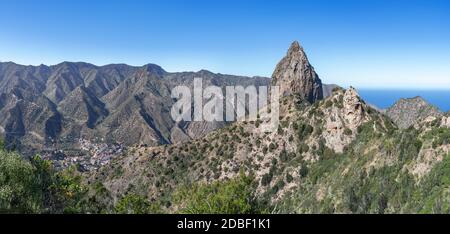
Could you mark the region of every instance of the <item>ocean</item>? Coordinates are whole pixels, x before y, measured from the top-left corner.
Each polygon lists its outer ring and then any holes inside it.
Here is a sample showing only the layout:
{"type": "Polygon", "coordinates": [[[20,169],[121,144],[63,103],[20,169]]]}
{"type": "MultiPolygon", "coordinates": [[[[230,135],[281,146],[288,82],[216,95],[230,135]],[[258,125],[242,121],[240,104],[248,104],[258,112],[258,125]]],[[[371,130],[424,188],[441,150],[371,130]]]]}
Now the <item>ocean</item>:
{"type": "Polygon", "coordinates": [[[433,105],[439,108],[440,110],[445,112],[450,111],[450,90],[397,90],[389,89],[391,90],[381,89],[358,89],[358,92],[363,99],[368,103],[372,104],[380,108],[385,109],[391,106],[398,100],[401,98],[412,98],[418,96],[420,96],[433,105]]]}

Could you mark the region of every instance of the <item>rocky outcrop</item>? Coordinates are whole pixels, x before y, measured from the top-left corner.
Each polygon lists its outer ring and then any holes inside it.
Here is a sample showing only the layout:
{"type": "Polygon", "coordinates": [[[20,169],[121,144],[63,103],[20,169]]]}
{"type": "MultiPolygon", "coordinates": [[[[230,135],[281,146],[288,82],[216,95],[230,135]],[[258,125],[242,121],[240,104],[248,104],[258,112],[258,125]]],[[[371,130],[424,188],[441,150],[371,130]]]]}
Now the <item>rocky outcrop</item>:
{"type": "Polygon", "coordinates": [[[371,118],[367,113],[367,108],[369,108],[361,99],[356,90],[351,86],[347,91],[340,90],[334,94],[329,98],[325,100],[325,106],[323,110],[325,114],[325,130],[323,134],[327,146],[337,152],[343,152],[345,146],[349,145],[354,139],[356,135],[358,127],[367,122],[371,118]],[[331,105],[327,107],[327,103],[339,103],[336,105],[331,105]]]}
{"type": "Polygon", "coordinates": [[[365,119],[365,105],[364,107],[361,99],[356,90],[352,87],[350,87],[344,94],[343,100],[344,112],[344,119],[346,120],[347,124],[350,128],[354,129],[362,123],[365,119]]]}
{"type": "Polygon", "coordinates": [[[413,98],[403,98],[398,101],[391,107],[387,109],[386,114],[401,128],[405,129],[431,116],[435,117],[439,117],[444,114],[436,107],[430,104],[425,100],[421,97],[415,97],[413,98]]]}
{"type": "Polygon", "coordinates": [[[294,41],[288,51],[286,56],[278,63],[272,76],[272,85],[280,86],[280,93],[284,96],[292,94],[296,94],[303,98],[311,103],[323,99],[322,83],[311,64],[310,64],[304,51],[297,41],[294,41]]]}
{"type": "Polygon", "coordinates": [[[441,126],[444,127],[450,128],[450,117],[446,116],[444,116],[441,121],[441,126]]]}

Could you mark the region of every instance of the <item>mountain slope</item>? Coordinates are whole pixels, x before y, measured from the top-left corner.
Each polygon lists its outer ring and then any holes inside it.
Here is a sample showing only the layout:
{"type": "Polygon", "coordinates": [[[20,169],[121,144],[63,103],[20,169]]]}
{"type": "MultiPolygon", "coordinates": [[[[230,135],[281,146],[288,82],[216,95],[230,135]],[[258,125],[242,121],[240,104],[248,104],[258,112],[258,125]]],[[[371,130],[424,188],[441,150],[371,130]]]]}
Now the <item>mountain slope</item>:
{"type": "MultiPolygon", "coordinates": [[[[324,152],[332,154],[336,151],[343,150],[357,135],[357,131],[337,136],[342,131],[346,129],[354,129],[373,118],[383,118],[374,112],[372,116],[366,112],[354,113],[360,117],[352,116],[348,118],[338,106],[344,106],[359,105],[351,102],[344,103],[344,95],[353,95],[353,90],[345,92],[340,91],[325,101],[314,105],[310,105],[299,97],[289,96],[282,100],[282,123],[278,132],[268,134],[261,131],[259,124],[260,120],[253,122],[238,122],[213,132],[201,139],[185,143],[155,147],[141,147],[129,149],[127,156],[119,158],[93,175],[94,181],[103,184],[114,198],[130,192],[148,196],[154,199],[160,198],[173,189],[180,183],[209,182],[235,177],[239,171],[254,172],[256,180],[266,181],[268,173],[272,174],[271,182],[262,182],[258,189],[258,193],[263,194],[269,190],[284,173],[295,171],[295,167],[283,165],[295,157],[297,162],[314,162],[320,159],[324,152]],[[274,161],[278,161],[276,167],[279,174],[274,175],[274,161]],[[332,126],[322,118],[333,123],[339,123],[340,127],[332,126]]],[[[363,105],[362,109],[369,108],[363,105]]]]}
{"type": "MultiPolygon", "coordinates": [[[[258,122],[239,122],[215,131],[200,139],[186,143],[163,146],[130,148],[125,155],[114,160],[110,164],[91,174],[89,178],[90,184],[94,184],[109,194],[105,203],[111,205],[126,194],[135,194],[164,203],[173,199],[170,194],[184,185],[222,181],[237,177],[240,171],[254,175],[257,197],[276,207],[275,212],[292,213],[327,213],[331,212],[346,213],[381,213],[438,212],[435,208],[442,212],[448,212],[448,207],[444,205],[449,201],[448,184],[439,182],[445,176],[449,176],[447,166],[450,159],[450,129],[445,124],[449,120],[438,118],[433,121],[421,123],[419,128],[404,130],[398,128],[387,117],[366,105],[353,90],[336,90],[331,97],[311,105],[294,96],[288,96],[281,101],[282,122],[280,128],[277,132],[267,134],[260,131],[258,122]]],[[[163,209],[167,212],[176,212],[177,208],[170,205],[163,209]]]]}
{"type": "Polygon", "coordinates": [[[171,90],[178,85],[185,85],[192,88],[193,78],[203,78],[203,86],[216,85],[222,87],[228,85],[241,85],[245,87],[249,85],[268,85],[271,79],[260,77],[247,77],[216,74],[208,71],[171,73],[154,64],[148,64],[141,67],[130,66],[123,64],[114,64],[103,66],[96,66],[91,64],[66,62],[52,66],[24,66],[10,63],[0,63],[0,126],[0,132],[5,137],[7,146],[14,146],[27,156],[37,153],[52,154],[56,151],[69,155],[69,151],[79,152],[78,140],[82,138],[93,143],[123,143],[127,145],[139,144],[156,145],[188,140],[200,137],[217,128],[222,127],[226,123],[175,123],[170,116],[170,109],[174,101],[170,96],[171,90]],[[30,115],[39,111],[39,118],[30,115]]]}
{"type": "Polygon", "coordinates": [[[92,128],[96,125],[96,123],[106,116],[108,115],[108,111],[105,107],[105,104],[98,99],[90,90],[83,86],[79,86],[70,93],[59,103],[58,108],[59,112],[67,118],[71,118],[71,122],[80,122],[87,125],[87,127],[92,128]]]}
{"type": "MultiPolygon", "coordinates": [[[[287,92],[280,101],[280,125],[276,132],[265,132],[261,126],[267,119],[259,118],[255,121],[236,122],[211,132],[203,137],[186,142],[154,147],[132,146],[122,155],[97,171],[91,171],[86,176],[86,183],[92,185],[89,196],[110,209],[127,196],[138,196],[154,202],[163,212],[182,212],[189,203],[177,202],[180,189],[185,194],[196,193],[201,185],[214,187],[221,183],[227,185],[234,182],[242,173],[251,177],[255,186],[251,188],[260,204],[265,204],[265,210],[283,213],[449,213],[450,195],[449,191],[450,133],[450,121],[448,117],[437,116],[418,120],[412,128],[404,129],[397,126],[389,117],[366,104],[352,87],[346,90],[336,86],[328,97],[321,101],[315,85],[300,85],[301,89],[292,89],[293,85],[283,87],[287,92]],[[185,187],[194,189],[185,191],[185,187]]],[[[278,65],[276,74],[297,74],[295,67],[286,66],[282,71],[278,65]]],[[[310,83],[312,76],[296,76],[297,80],[288,81],[300,84],[310,83]]],[[[211,191],[211,196],[227,196],[211,191]]]]}
{"type": "Polygon", "coordinates": [[[386,114],[401,128],[407,128],[413,125],[430,116],[435,117],[439,117],[444,114],[436,107],[428,103],[427,101],[420,97],[415,97],[413,98],[403,98],[398,101],[391,107],[386,110],[386,114]]]}

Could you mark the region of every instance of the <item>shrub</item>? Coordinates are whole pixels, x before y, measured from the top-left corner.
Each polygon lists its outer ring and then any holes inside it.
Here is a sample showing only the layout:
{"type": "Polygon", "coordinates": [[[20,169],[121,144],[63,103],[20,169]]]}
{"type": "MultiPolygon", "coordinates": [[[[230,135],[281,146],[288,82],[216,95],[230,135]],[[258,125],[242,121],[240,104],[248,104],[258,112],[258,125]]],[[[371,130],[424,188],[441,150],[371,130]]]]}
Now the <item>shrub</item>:
{"type": "Polygon", "coordinates": [[[268,186],[270,183],[272,179],[273,175],[270,171],[269,173],[267,173],[262,176],[261,183],[262,186],[268,186]]]}
{"type": "Polygon", "coordinates": [[[116,213],[121,214],[144,214],[161,213],[160,209],[160,205],[156,204],[152,204],[144,197],[137,195],[133,194],[129,194],[121,198],[117,204],[114,209],[116,213]]]}
{"type": "Polygon", "coordinates": [[[286,175],[286,181],[287,183],[291,183],[293,180],[292,174],[291,176],[288,172],[286,175]]]}
{"type": "Polygon", "coordinates": [[[81,183],[81,176],[78,175],[75,166],[59,172],[55,171],[50,161],[43,160],[38,156],[33,157],[30,161],[25,160],[18,154],[14,152],[6,152],[0,149],[0,211],[8,213],[84,213],[89,207],[83,199],[87,190],[81,183]]]}
{"type": "Polygon", "coordinates": [[[271,144],[270,142],[269,148],[270,153],[271,152],[279,146],[277,144],[272,142],[271,144]]]}
{"type": "Polygon", "coordinates": [[[305,153],[309,151],[309,146],[307,144],[303,143],[299,146],[299,153],[305,153]]]}
{"type": "Polygon", "coordinates": [[[41,198],[43,194],[39,188],[41,187],[40,182],[35,176],[35,168],[28,162],[22,159],[21,156],[13,152],[6,152],[2,150],[0,154],[0,211],[10,213],[38,213],[42,207],[42,203],[41,198]]]}
{"type": "Polygon", "coordinates": [[[344,129],[344,134],[349,136],[350,135],[354,134],[353,133],[351,129],[347,128],[344,129]]]}
{"type": "Polygon", "coordinates": [[[280,153],[279,157],[282,162],[284,162],[288,161],[288,158],[289,160],[288,154],[287,152],[284,148],[280,153]]]}
{"type": "Polygon", "coordinates": [[[301,124],[298,129],[298,135],[300,140],[303,140],[307,138],[305,137],[308,137],[314,130],[314,129],[311,125],[307,124],[301,124]]]}
{"type": "Polygon", "coordinates": [[[223,182],[214,182],[208,185],[202,184],[196,184],[179,189],[175,193],[174,198],[175,204],[182,208],[178,212],[190,214],[246,214],[261,213],[262,211],[254,193],[255,187],[252,176],[246,176],[241,172],[238,178],[223,182]]]}
{"type": "Polygon", "coordinates": [[[268,150],[268,148],[269,147],[265,146],[263,148],[263,154],[266,154],[268,150]]]}
{"type": "Polygon", "coordinates": [[[279,135],[282,135],[284,132],[281,126],[279,126],[277,132],[279,135]]]}
{"type": "Polygon", "coordinates": [[[300,168],[299,170],[299,174],[301,178],[305,178],[307,175],[309,171],[307,166],[305,166],[307,165],[303,163],[300,168]]]}

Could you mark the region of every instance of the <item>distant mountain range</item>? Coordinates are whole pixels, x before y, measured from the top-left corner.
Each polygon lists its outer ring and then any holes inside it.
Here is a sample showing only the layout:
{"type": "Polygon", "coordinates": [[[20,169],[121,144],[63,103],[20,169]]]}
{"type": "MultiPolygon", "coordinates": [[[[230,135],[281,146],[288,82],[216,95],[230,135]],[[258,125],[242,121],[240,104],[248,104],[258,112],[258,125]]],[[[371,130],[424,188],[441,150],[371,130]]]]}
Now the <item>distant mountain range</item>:
{"type": "MultiPolygon", "coordinates": [[[[219,127],[223,127],[225,123],[209,123],[203,122],[175,123],[170,116],[170,109],[174,101],[170,96],[171,89],[178,85],[192,86],[193,78],[203,78],[204,85],[226,86],[231,85],[241,85],[245,87],[249,85],[266,86],[270,84],[270,79],[263,77],[249,77],[218,74],[203,70],[196,72],[167,72],[158,65],[150,64],[140,67],[118,64],[100,66],[79,62],[65,62],[51,66],[24,66],[10,62],[0,63],[0,132],[4,137],[7,145],[18,149],[28,156],[43,150],[49,151],[65,149],[70,150],[78,149],[77,139],[83,138],[93,142],[122,143],[126,145],[140,144],[155,145],[173,143],[198,138],[219,127]]],[[[329,89],[325,91],[329,95],[329,89]]]]}
{"type": "Polygon", "coordinates": [[[194,77],[202,77],[205,85],[225,86],[230,85],[269,85],[269,79],[262,77],[248,77],[217,74],[208,71],[171,73],[154,64],[150,64],[140,67],[135,67],[122,64],[115,64],[98,67],[87,63],[76,63],[66,62],[52,66],[24,66],[10,63],[0,63],[0,131],[5,137],[7,144],[12,145],[24,151],[31,149],[39,150],[62,142],[69,144],[79,138],[84,138],[98,141],[102,139],[106,142],[121,142],[128,145],[135,144],[143,144],[154,145],[170,143],[200,137],[212,130],[223,125],[223,123],[175,123],[170,116],[170,109],[174,101],[170,96],[171,89],[177,85],[186,85],[191,88],[194,77]]]}

